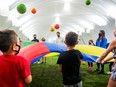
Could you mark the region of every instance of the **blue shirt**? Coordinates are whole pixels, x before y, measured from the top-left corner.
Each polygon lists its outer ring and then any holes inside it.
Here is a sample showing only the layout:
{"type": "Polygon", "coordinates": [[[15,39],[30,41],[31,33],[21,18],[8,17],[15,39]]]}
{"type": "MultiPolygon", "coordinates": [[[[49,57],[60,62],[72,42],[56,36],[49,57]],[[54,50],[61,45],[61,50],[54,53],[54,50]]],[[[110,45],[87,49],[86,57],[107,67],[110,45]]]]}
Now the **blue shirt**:
{"type": "Polygon", "coordinates": [[[107,46],[107,40],[104,36],[104,38],[100,38],[100,39],[96,41],[96,46],[104,48],[108,47],[107,46]]]}

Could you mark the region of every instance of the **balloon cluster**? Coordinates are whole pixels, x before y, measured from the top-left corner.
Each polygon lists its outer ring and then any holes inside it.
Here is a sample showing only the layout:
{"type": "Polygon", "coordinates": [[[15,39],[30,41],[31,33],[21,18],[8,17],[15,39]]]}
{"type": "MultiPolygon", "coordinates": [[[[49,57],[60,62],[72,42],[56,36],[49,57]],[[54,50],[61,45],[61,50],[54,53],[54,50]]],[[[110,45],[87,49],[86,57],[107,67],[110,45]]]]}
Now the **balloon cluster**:
{"type": "MultiPolygon", "coordinates": [[[[17,6],[17,10],[20,14],[24,14],[27,10],[26,5],[24,4],[20,4],[17,6]]],[[[36,14],[37,11],[36,8],[32,8],[31,12],[32,14],[36,14]]]]}
{"type": "Polygon", "coordinates": [[[59,29],[60,27],[60,25],[58,24],[56,24],[50,28],[51,33],[52,32],[56,30],[54,29],[59,29]]]}
{"type": "Polygon", "coordinates": [[[90,5],[91,4],[91,0],[86,0],[86,5],[90,5]]]}

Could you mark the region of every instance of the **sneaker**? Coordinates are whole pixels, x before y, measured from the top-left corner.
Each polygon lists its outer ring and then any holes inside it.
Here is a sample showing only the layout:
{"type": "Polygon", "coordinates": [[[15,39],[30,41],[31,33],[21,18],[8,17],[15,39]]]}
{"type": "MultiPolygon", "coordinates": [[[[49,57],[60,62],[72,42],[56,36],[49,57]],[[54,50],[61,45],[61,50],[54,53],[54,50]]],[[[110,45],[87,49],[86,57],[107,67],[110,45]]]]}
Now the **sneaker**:
{"type": "Polygon", "coordinates": [[[91,66],[91,69],[93,69],[93,66],[91,66]]]}
{"type": "Polygon", "coordinates": [[[107,72],[108,75],[109,73],[109,75],[113,73],[111,72],[107,72]]]}
{"type": "Polygon", "coordinates": [[[93,68],[93,66],[90,66],[91,71],[93,68]]]}
{"type": "Polygon", "coordinates": [[[88,66],[88,69],[92,68],[90,67],[92,66],[88,66]]]}
{"type": "Polygon", "coordinates": [[[97,73],[99,74],[105,74],[105,72],[104,71],[100,71],[100,72],[97,73]]]}
{"type": "Polygon", "coordinates": [[[40,64],[40,61],[38,61],[38,64],[40,64]]]}

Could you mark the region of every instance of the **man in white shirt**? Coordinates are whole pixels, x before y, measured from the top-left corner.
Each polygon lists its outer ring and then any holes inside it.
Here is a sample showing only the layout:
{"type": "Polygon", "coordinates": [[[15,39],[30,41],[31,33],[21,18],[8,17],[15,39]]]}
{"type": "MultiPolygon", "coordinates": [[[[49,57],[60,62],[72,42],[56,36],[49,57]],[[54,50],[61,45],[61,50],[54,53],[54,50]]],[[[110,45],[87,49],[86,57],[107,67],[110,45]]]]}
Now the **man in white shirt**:
{"type": "Polygon", "coordinates": [[[59,44],[63,44],[64,43],[62,38],[60,36],[60,32],[55,33],[57,34],[57,36],[56,43],[59,44]]]}

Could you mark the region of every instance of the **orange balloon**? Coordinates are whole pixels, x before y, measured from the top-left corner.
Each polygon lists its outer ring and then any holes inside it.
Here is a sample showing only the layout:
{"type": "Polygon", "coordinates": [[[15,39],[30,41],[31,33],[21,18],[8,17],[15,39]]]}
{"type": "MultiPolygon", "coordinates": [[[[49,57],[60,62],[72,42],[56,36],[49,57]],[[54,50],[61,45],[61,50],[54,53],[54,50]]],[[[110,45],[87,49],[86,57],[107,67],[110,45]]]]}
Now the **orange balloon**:
{"type": "Polygon", "coordinates": [[[84,65],[87,63],[83,61],[82,60],[81,64],[84,65]]]}
{"type": "Polygon", "coordinates": [[[36,14],[36,12],[37,12],[35,8],[34,8],[30,11],[34,14],[36,14]]]}

